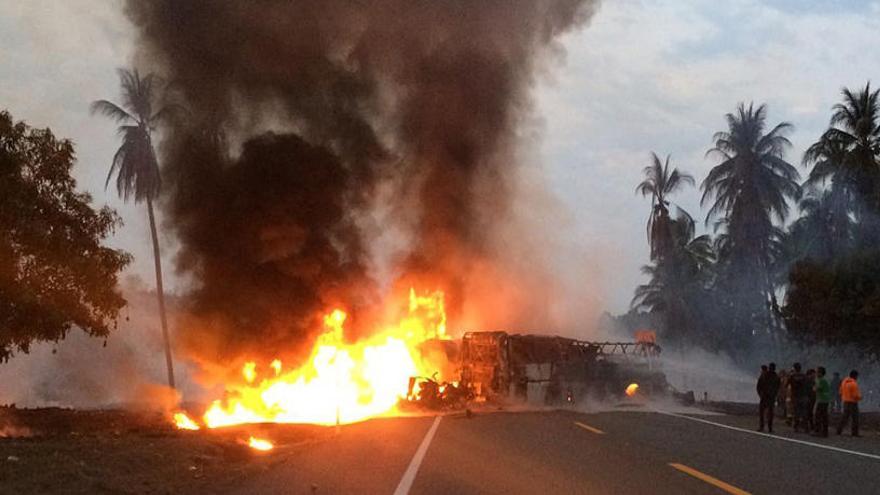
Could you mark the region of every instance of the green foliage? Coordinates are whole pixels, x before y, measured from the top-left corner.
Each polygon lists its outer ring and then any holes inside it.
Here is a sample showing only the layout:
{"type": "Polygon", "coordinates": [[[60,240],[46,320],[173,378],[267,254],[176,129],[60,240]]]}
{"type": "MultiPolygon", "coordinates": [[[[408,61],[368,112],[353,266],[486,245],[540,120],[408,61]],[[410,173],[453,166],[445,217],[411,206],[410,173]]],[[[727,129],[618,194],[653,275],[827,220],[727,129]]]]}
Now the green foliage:
{"type": "Polygon", "coordinates": [[[783,313],[788,330],[794,336],[806,341],[828,344],[855,344],[874,356],[880,354],[880,250],[858,251],[832,264],[809,260],[798,262],[791,271],[787,301],[783,313]]]}
{"type": "Polygon", "coordinates": [[[855,91],[844,88],[842,102],[834,106],[828,129],[805,153],[804,164],[813,166],[806,184],[812,191],[800,204],[803,216],[790,227],[792,265],[783,313],[786,325],[791,334],[805,341],[829,344],[855,344],[876,357],[880,346],[880,251],[876,246],[880,240],[880,91],[873,90],[868,83],[863,90],[855,91]]]}
{"type": "Polygon", "coordinates": [[[637,287],[632,304],[634,309],[642,309],[659,316],[660,332],[663,337],[678,344],[706,342],[706,335],[700,331],[699,323],[706,321],[703,302],[709,297],[708,288],[711,282],[712,265],[715,257],[710,237],[706,235],[695,237],[695,227],[693,219],[685,212],[679,208],[677,217],[669,222],[670,241],[667,253],[650,265],[643,267],[642,272],[650,277],[648,283],[637,287]]]}
{"type": "Polygon", "coordinates": [[[715,225],[727,234],[722,238],[727,245],[724,250],[729,262],[738,265],[737,269],[765,270],[770,265],[774,242],[777,232],[773,222],[783,223],[789,214],[789,201],[800,198],[799,174],[793,166],[784,160],[785,153],[791,144],[785,135],[792,128],[791,124],[781,123],[766,133],[766,106],[740,105],[735,114],[727,114],[728,130],[715,133],[715,145],[706,155],[719,157],[722,161],[711,170],[702,185],[704,204],[714,197],[712,205],[707,215],[707,222],[720,219],[715,225]]]}
{"type": "Polygon", "coordinates": [[[102,242],[121,223],[117,214],[107,206],[97,211],[90,206],[91,196],[75,191],[76,184],[70,173],[75,160],[74,148],[70,141],[57,139],[49,130],[32,129],[23,123],[14,123],[9,113],[0,111],[0,251],[0,360],[6,360],[16,351],[26,352],[33,341],[56,341],[63,338],[71,328],[78,327],[93,336],[106,336],[125,302],[116,288],[117,275],[130,260],[129,254],[103,246],[102,242]]]}
{"type": "Polygon", "coordinates": [[[669,216],[667,196],[683,184],[656,155],[637,191],[652,196],[652,213],[648,225],[652,264],[642,268],[650,280],[635,291],[633,311],[644,310],[658,324],[664,337],[674,342],[726,350],[735,355],[757,341],[761,345],[776,341],[783,322],[790,334],[805,341],[832,344],[856,344],[876,356],[880,350],[880,167],[880,90],[872,91],[869,84],[859,91],[842,90],[843,101],[833,107],[828,131],[804,153],[803,163],[813,168],[802,187],[797,170],[784,159],[791,144],[786,136],[793,126],[784,122],[767,131],[766,107],[740,104],[735,113],[727,114],[727,130],[714,134],[715,146],[706,154],[721,159],[702,182],[702,204],[711,204],[706,221],[715,227],[715,237],[695,236],[693,223],[683,211],[674,220],[669,216]],[[786,227],[791,205],[797,205],[800,217],[786,227]],[[785,293],[785,303],[780,310],[776,294],[785,293]]]}
{"type": "Polygon", "coordinates": [[[876,244],[880,239],[880,90],[871,91],[869,83],[862,91],[854,92],[846,88],[842,89],[843,101],[834,106],[829,128],[805,153],[804,164],[813,166],[807,184],[817,189],[830,184],[829,190],[834,200],[832,204],[833,222],[829,227],[847,227],[844,240],[864,245],[876,244]],[[846,225],[850,218],[854,220],[854,226],[846,225]]]}
{"type": "Polygon", "coordinates": [[[719,233],[715,241],[719,263],[715,288],[728,303],[724,309],[729,312],[728,327],[737,340],[745,341],[759,330],[773,332],[771,308],[775,299],[773,270],[783,252],[784,230],[780,227],[788,217],[791,202],[800,198],[799,173],[784,158],[791,144],[786,135],[793,127],[784,121],[767,131],[767,107],[740,104],[736,112],[726,115],[728,129],[714,134],[715,145],[706,155],[720,158],[720,163],[711,170],[702,184],[703,193],[702,204],[713,201],[705,221],[712,222],[719,233]]]}

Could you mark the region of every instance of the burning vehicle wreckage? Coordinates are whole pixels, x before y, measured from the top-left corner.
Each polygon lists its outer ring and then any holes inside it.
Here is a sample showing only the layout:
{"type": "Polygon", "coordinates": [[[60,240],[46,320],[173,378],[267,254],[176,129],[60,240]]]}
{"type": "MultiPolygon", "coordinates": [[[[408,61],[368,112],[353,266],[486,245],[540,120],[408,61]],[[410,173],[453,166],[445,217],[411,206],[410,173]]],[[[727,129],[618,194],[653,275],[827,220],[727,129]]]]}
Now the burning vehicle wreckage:
{"type": "Polygon", "coordinates": [[[466,332],[460,341],[430,341],[423,345],[438,346],[456,366],[458,377],[453,381],[438,381],[436,377],[411,377],[404,405],[406,409],[457,410],[476,403],[502,404],[516,401],[556,406],[591,400],[605,401],[638,395],[649,396],[671,395],[686,402],[688,395],[678,393],[668,383],[659,366],[660,347],[653,332],[638,332],[636,342],[592,342],[557,336],[509,334],[501,331],[487,332],[466,332]]]}
{"type": "MultiPolygon", "coordinates": [[[[370,418],[419,412],[467,410],[481,405],[496,406],[521,403],[561,406],[592,400],[618,400],[625,397],[675,394],[658,365],[661,350],[652,331],[638,332],[634,342],[591,342],[555,336],[509,334],[505,332],[467,332],[458,340],[447,334],[443,291],[420,293],[410,290],[405,312],[392,324],[380,325],[370,336],[351,341],[345,337],[347,312],[336,308],[323,317],[324,330],[317,338],[309,356],[297,368],[287,369],[279,358],[259,364],[255,361],[244,362],[238,383],[228,383],[223,398],[212,401],[198,421],[183,410],[172,417],[178,429],[195,430],[261,423],[300,423],[326,425],[356,423],[370,418]]],[[[246,442],[257,450],[272,450],[269,440],[251,437],[246,442]]]]}

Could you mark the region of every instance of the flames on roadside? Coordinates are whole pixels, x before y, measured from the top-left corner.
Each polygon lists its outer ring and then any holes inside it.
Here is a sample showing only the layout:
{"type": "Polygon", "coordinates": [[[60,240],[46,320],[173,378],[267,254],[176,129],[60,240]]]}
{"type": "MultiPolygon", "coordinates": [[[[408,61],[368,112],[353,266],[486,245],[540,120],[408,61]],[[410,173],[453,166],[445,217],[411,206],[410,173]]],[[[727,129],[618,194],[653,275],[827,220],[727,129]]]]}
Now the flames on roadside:
{"type": "Polygon", "coordinates": [[[632,397],[636,395],[639,389],[639,384],[637,383],[632,383],[627,386],[625,390],[625,393],[628,397],[632,397]]]}
{"type": "MultiPolygon", "coordinates": [[[[325,425],[354,423],[375,417],[395,415],[400,399],[406,397],[410,376],[430,376],[445,366],[445,357],[422,351],[422,345],[431,339],[447,339],[445,301],[443,291],[419,293],[411,288],[404,317],[398,321],[380,326],[370,335],[352,342],[346,340],[346,323],[349,315],[341,308],[331,309],[323,316],[323,327],[307,359],[297,366],[287,367],[279,357],[267,361],[251,360],[242,365],[240,381],[226,384],[225,397],[214,400],[197,421],[181,411],[174,414],[173,421],[178,428],[189,430],[207,429],[254,423],[295,423],[325,425]]],[[[252,438],[247,442],[255,450],[270,450],[271,442],[252,438]]]]}
{"type": "Polygon", "coordinates": [[[264,439],[258,438],[251,436],[248,441],[248,446],[256,450],[261,451],[269,451],[274,448],[274,444],[268,440],[264,439]]]}
{"type": "Polygon", "coordinates": [[[33,436],[32,430],[26,427],[7,424],[5,425],[0,425],[0,438],[27,438],[33,436]]]}

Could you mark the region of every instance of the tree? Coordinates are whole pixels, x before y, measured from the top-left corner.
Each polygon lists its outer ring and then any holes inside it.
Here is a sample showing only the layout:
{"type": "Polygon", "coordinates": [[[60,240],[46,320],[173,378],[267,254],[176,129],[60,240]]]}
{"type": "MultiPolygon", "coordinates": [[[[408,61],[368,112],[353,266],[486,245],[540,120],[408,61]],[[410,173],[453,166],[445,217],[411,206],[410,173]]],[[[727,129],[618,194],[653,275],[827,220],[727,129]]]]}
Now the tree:
{"type": "Polygon", "coordinates": [[[766,133],[766,107],[740,104],[735,113],[726,115],[728,130],[715,133],[715,146],[707,152],[707,156],[717,156],[721,162],[711,170],[701,186],[703,190],[702,205],[714,198],[706,219],[707,224],[716,219],[715,228],[723,232],[718,241],[720,282],[734,304],[734,331],[744,336],[754,328],[748,328],[758,320],[768,317],[767,308],[776,305],[771,272],[775,254],[779,253],[781,229],[773,223],[783,224],[789,213],[789,201],[797,200],[801,195],[798,171],[783,158],[792,144],[784,135],[792,129],[791,123],[780,123],[766,133]]]}
{"type": "Polygon", "coordinates": [[[689,174],[680,172],[677,168],[670,169],[670,155],[663,164],[656,153],[651,152],[652,163],[643,170],[646,179],[637,186],[636,191],[644,196],[651,196],[651,211],[647,224],[647,233],[651,254],[652,261],[662,257],[672,249],[672,236],[671,227],[672,221],[669,214],[669,196],[679,190],[686,185],[695,185],[694,178],[689,174]]]}
{"type": "Polygon", "coordinates": [[[643,267],[642,272],[650,277],[649,282],[636,288],[631,308],[648,310],[651,314],[660,314],[663,334],[672,341],[678,343],[697,337],[696,331],[701,321],[705,321],[700,312],[707,295],[707,289],[710,284],[711,270],[714,259],[711,239],[706,235],[695,237],[695,222],[684,210],[679,209],[676,218],[669,221],[670,242],[669,249],[663,257],[656,260],[654,264],[643,267]]]}
{"type": "Polygon", "coordinates": [[[58,140],[51,131],[34,129],[21,122],[15,123],[7,111],[0,113],[0,245],[0,360],[6,361],[16,351],[27,353],[33,341],[57,341],[64,338],[72,328],[77,327],[93,336],[107,336],[125,302],[117,288],[117,275],[130,261],[129,254],[103,246],[102,242],[121,223],[117,214],[107,207],[97,210],[92,209],[90,195],[75,191],[76,181],[69,175],[76,158],[73,145],[69,140],[58,140]]]}
{"type": "Polygon", "coordinates": [[[852,245],[852,233],[854,226],[845,203],[841,200],[840,189],[823,190],[811,188],[799,203],[800,217],[792,223],[788,230],[787,241],[788,256],[792,262],[808,258],[819,262],[830,261],[849,252],[852,245]]]}
{"type": "Polygon", "coordinates": [[[152,143],[152,132],[162,123],[182,111],[179,106],[171,104],[157,107],[160,81],[153,73],[142,77],[137,70],[131,71],[119,69],[122,92],[122,106],[106,100],[95,101],[91,107],[92,113],[100,113],[120,123],[119,133],[122,137],[122,144],[113,157],[106,184],[115,176],[118,194],[126,201],[132,197],[138,202],[146,201],[152,239],[159,310],[164,343],[169,387],[175,387],[172,354],[166,314],[162,274],[160,248],[157,234],[153,204],[161,189],[161,180],[158,162],[152,143]]]}
{"type": "Polygon", "coordinates": [[[876,331],[880,323],[880,249],[876,248],[880,240],[880,90],[871,91],[869,83],[862,90],[854,92],[846,88],[842,89],[843,101],[835,105],[828,129],[805,153],[804,164],[813,166],[807,183],[812,195],[801,202],[803,217],[793,224],[791,231],[795,246],[809,239],[811,250],[791,268],[783,313],[789,332],[804,341],[828,344],[855,344],[865,353],[876,358],[880,352],[880,334],[876,331]]]}
{"type": "Polygon", "coordinates": [[[863,353],[876,359],[880,354],[880,267],[880,251],[875,248],[856,251],[831,263],[806,260],[796,263],[790,274],[790,287],[786,295],[786,303],[782,311],[787,328],[792,335],[807,342],[835,345],[844,344],[853,344],[859,347],[863,353]]]}
{"type": "Polygon", "coordinates": [[[845,87],[842,91],[844,102],[834,105],[829,129],[805,152],[804,165],[813,165],[808,181],[811,186],[817,187],[829,181],[833,201],[832,205],[835,221],[829,227],[845,227],[850,213],[860,225],[860,240],[867,244],[874,244],[878,240],[878,229],[880,210],[880,90],[871,91],[869,82],[862,91],[853,92],[845,87]]]}

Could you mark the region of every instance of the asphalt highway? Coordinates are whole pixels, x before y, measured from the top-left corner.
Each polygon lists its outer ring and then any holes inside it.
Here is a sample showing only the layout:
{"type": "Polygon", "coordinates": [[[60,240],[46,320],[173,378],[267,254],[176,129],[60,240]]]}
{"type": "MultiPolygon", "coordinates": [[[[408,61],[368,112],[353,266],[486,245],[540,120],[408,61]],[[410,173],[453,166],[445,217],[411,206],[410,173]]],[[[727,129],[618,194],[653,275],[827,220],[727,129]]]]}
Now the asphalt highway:
{"type": "MultiPolygon", "coordinates": [[[[854,439],[844,448],[807,437],[791,441],[658,412],[615,412],[588,414],[565,411],[546,412],[490,413],[462,416],[380,419],[343,427],[333,439],[294,449],[272,468],[240,489],[242,493],[365,494],[564,494],[569,493],[602,494],[874,494],[880,493],[880,456],[868,449],[859,449],[858,441],[875,444],[880,438],[854,439]]],[[[709,416],[702,421],[724,423],[709,416]]]]}

